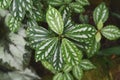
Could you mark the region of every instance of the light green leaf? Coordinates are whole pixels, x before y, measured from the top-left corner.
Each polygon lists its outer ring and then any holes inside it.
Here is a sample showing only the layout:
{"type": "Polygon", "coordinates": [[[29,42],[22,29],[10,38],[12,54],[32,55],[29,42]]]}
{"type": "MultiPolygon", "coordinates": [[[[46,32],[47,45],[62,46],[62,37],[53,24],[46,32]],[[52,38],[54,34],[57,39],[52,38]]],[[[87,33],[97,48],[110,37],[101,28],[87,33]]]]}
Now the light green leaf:
{"type": "Polygon", "coordinates": [[[15,32],[18,30],[21,25],[21,22],[15,19],[12,15],[8,14],[5,19],[5,22],[8,27],[9,27],[10,31],[15,32]]]}
{"type": "Polygon", "coordinates": [[[0,8],[5,9],[9,7],[12,1],[13,0],[0,0],[0,8]]]}
{"type": "Polygon", "coordinates": [[[79,5],[86,6],[84,5],[89,5],[90,4],[88,0],[75,0],[81,4],[79,5]]]}
{"type": "Polygon", "coordinates": [[[90,43],[94,36],[95,36],[96,30],[92,25],[86,24],[78,24],[80,25],[76,25],[75,27],[65,34],[67,37],[72,39],[78,42],[81,42],[90,43]]]}
{"type": "Polygon", "coordinates": [[[50,34],[49,31],[44,28],[40,26],[38,26],[38,24],[34,21],[29,21],[28,24],[29,26],[27,30],[27,35],[29,38],[30,43],[29,41],[29,43],[32,48],[36,48],[39,44],[40,42],[45,40],[48,39],[50,34]]]}
{"type": "Polygon", "coordinates": [[[113,25],[109,25],[105,27],[101,30],[102,35],[106,38],[110,40],[114,40],[120,38],[120,32],[119,28],[113,25]]]}
{"type": "Polygon", "coordinates": [[[79,64],[80,60],[81,62],[82,56],[82,52],[74,45],[75,44],[70,41],[64,38],[62,41],[62,46],[61,44],[62,49],[61,47],[62,51],[62,54],[65,62],[69,64],[74,65],[79,64]]]}
{"type": "Polygon", "coordinates": [[[96,32],[98,33],[95,35],[96,42],[100,42],[100,41],[102,37],[100,32],[96,32]]]}
{"type": "Polygon", "coordinates": [[[62,77],[64,78],[61,80],[74,80],[71,74],[69,73],[64,73],[62,77]]]}
{"type": "Polygon", "coordinates": [[[75,65],[72,70],[72,72],[75,78],[79,80],[81,80],[83,75],[83,71],[81,67],[77,65],[75,65]]]}
{"type": "Polygon", "coordinates": [[[48,0],[48,4],[54,6],[59,6],[65,3],[64,2],[63,0],[48,0]]]}
{"type": "Polygon", "coordinates": [[[97,25],[97,29],[100,30],[103,28],[103,22],[100,20],[97,25]]]}
{"type": "Polygon", "coordinates": [[[70,7],[77,13],[81,13],[85,11],[85,10],[82,5],[79,4],[81,3],[76,2],[72,2],[71,4],[70,2],[70,7]]]}
{"type": "Polygon", "coordinates": [[[63,69],[64,72],[70,72],[72,70],[72,66],[68,64],[66,64],[63,69]]]}
{"type": "Polygon", "coordinates": [[[53,80],[63,80],[62,77],[63,79],[63,74],[61,73],[57,73],[53,78],[53,80]]]}
{"type": "Polygon", "coordinates": [[[98,7],[95,8],[93,15],[94,21],[96,25],[101,21],[104,23],[108,18],[109,14],[108,8],[106,7],[105,3],[101,3],[98,7]]]}
{"type": "Polygon", "coordinates": [[[58,38],[51,38],[47,39],[43,41],[40,43],[39,44],[36,49],[36,53],[35,56],[36,61],[45,60],[47,60],[53,53],[54,55],[54,50],[56,49],[57,41],[58,43],[58,38]]]}
{"type": "Polygon", "coordinates": [[[60,12],[56,11],[58,10],[52,7],[50,5],[46,15],[46,19],[49,26],[52,30],[58,34],[62,34],[63,33],[63,29],[64,29],[62,16],[61,16],[60,12]]]}
{"type": "Polygon", "coordinates": [[[81,61],[80,66],[83,70],[90,70],[95,68],[95,67],[89,60],[85,59],[81,61]]]}

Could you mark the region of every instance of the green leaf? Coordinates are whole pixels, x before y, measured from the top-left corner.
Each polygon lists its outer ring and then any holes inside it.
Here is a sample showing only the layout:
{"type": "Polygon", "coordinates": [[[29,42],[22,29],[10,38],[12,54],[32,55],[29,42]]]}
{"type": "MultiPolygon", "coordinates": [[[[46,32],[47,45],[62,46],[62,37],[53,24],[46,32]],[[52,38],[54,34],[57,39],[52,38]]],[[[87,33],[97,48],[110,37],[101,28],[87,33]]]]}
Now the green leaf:
{"type": "Polygon", "coordinates": [[[72,70],[72,66],[68,64],[66,64],[63,69],[64,72],[70,72],[72,70]]]}
{"type": "Polygon", "coordinates": [[[21,22],[15,19],[12,15],[8,14],[5,19],[5,22],[8,27],[9,27],[10,31],[15,32],[18,30],[21,25],[21,22]]]}
{"type": "Polygon", "coordinates": [[[54,55],[54,50],[56,49],[57,41],[58,43],[58,38],[50,38],[48,39],[47,39],[43,41],[40,43],[39,44],[37,48],[36,47],[36,52],[35,57],[36,61],[45,60],[47,60],[53,53],[54,55]]]}
{"type": "Polygon", "coordinates": [[[72,72],[75,78],[79,80],[81,80],[83,75],[83,71],[81,67],[77,65],[75,65],[72,70],[72,72]]]}
{"type": "Polygon", "coordinates": [[[53,78],[53,80],[63,80],[62,77],[63,79],[63,74],[61,73],[57,73],[53,78]]]}
{"type": "Polygon", "coordinates": [[[80,65],[83,70],[90,70],[95,68],[95,67],[89,60],[85,59],[81,61],[80,65]]]}
{"type": "Polygon", "coordinates": [[[58,34],[62,34],[63,33],[63,29],[64,29],[62,16],[61,16],[60,12],[56,11],[58,10],[52,7],[50,5],[46,15],[46,19],[49,26],[52,30],[58,34]]]}
{"type": "Polygon", "coordinates": [[[12,1],[13,0],[0,0],[0,8],[5,9],[9,7],[12,1]]]}
{"type": "Polygon", "coordinates": [[[36,48],[39,44],[40,42],[45,40],[48,39],[50,34],[49,31],[44,28],[40,26],[38,26],[38,24],[34,21],[30,21],[28,24],[29,26],[27,30],[27,35],[29,38],[30,43],[29,41],[29,43],[32,48],[36,48]]]}
{"type": "Polygon", "coordinates": [[[64,2],[63,0],[48,0],[48,4],[52,5],[53,6],[59,6],[65,3],[64,2]]]}
{"type": "Polygon", "coordinates": [[[109,25],[105,27],[101,30],[102,35],[106,38],[110,40],[114,40],[120,38],[120,32],[119,28],[113,25],[109,25]]]}
{"type": "Polygon", "coordinates": [[[62,49],[61,47],[62,51],[62,54],[65,62],[69,64],[74,65],[79,64],[80,60],[81,62],[82,56],[82,52],[74,45],[75,44],[70,41],[64,38],[62,41],[62,46],[61,44],[62,49]]]}
{"type": "Polygon", "coordinates": [[[81,4],[79,5],[85,6],[90,4],[88,0],[75,0],[81,4]]]}
{"type": "Polygon", "coordinates": [[[21,0],[20,2],[22,7],[26,10],[28,11],[32,9],[33,7],[33,1],[31,0],[21,0]]]}
{"type": "Polygon", "coordinates": [[[94,21],[96,25],[101,21],[104,23],[108,18],[109,13],[108,9],[105,4],[106,3],[102,3],[97,7],[95,9],[93,15],[94,21]]]}
{"type": "Polygon", "coordinates": [[[79,4],[81,3],[76,2],[72,2],[71,4],[70,2],[70,7],[77,13],[81,13],[85,11],[85,10],[82,5],[79,4]]]}
{"type": "Polygon", "coordinates": [[[102,37],[100,32],[96,32],[98,33],[95,35],[96,42],[100,42],[100,41],[102,37]]]}
{"type": "Polygon", "coordinates": [[[103,28],[103,22],[100,20],[97,25],[97,29],[100,30],[103,28]]]}
{"type": "Polygon", "coordinates": [[[71,74],[69,73],[64,73],[62,77],[64,78],[61,80],[74,80],[71,74]]]}
{"type": "Polygon", "coordinates": [[[80,25],[76,25],[75,27],[65,34],[68,38],[72,39],[78,42],[81,42],[90,43],[90,42],[93,38],[96,32],[95,28],[91,25],[87,24],[78,24],[80,25]]]}
{"type": "Polygon", "coordinates": [[[73,1],[71,0],[64,0],[64,3],[68,4],[73,1]]]}

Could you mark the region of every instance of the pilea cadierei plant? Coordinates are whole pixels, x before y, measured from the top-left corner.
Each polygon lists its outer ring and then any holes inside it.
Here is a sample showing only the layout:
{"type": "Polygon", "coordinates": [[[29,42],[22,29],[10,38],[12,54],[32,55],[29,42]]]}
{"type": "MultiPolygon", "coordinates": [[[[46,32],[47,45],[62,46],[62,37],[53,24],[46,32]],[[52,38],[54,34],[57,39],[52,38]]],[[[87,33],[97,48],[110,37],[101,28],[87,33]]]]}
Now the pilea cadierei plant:
{"type": "MultiPolygon", "coordinates": [[[[27,26],[27,28],[26,33],[29,39],[29,44],[31,48],[35,49],[35,59],[37,62],[39,61],[48,69],[56,75],[53,78],[53,80],[77,80],[75,79],[81,80],[83,75],[83,71],[93,69],[96,67],[85,57],[87,54],[87,57],[91,57],[100,50],[100,41],[102,38],[102,34],[106,39],[110,40],[114,40],[120,38],[120,32],[119,28],[113,25],[110,25],[104,26],[104,24],[108,18],[109,14],[109,11],[104,2],[97,6],[94,11],[93,14],[93,18],[95,25],[93,25],[86,23],[83,19],[86,17],[81,13],[85,12],[84,6],[86,6],[90,4],[88,0],[1,0],[0,3],[0,8],[5,9],[6,9],[10,12],[7,15],[5,20],[6,24],[12,32],[17,32],[17,31],[21,25],[23,25],[27,26]],[[76,23],[72,18],[74,12],[74,14],[78,14],[80,15],[84,23],[76,23]],[[43,26],[40,24],[42,23],[46,24],[43,26]]],[[[80,17],[76,17],[76,19],[78,18],[80,17]]]]}

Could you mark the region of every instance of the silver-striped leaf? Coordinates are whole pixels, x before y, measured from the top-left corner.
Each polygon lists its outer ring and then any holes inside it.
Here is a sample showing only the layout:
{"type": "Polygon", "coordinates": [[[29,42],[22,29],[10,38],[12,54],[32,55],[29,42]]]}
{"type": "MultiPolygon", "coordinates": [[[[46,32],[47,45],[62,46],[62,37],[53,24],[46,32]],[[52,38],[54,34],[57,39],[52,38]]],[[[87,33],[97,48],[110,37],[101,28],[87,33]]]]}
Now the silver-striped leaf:
{"type": "Polygon", "coordinates": [[[64,4],[64,0],[48,0],[48,4],[54,6],[59,6],[63,4],[64,4]]]}
{"type": "Polygon", "coordinates": [[[58,34],[62,34],[63,32],[64,27],[63,22],[62,16],[61,16],[60,12],[56,9],[50,6],[49,7],[49,8],[46,15],[46,19],[49,26],[54,32],[58,34]]]}
{"type": "Polygon", "coordinates": [[[67,39],[64,38],[62,41],[62,43],[61,48],[62,46],[61,50],[62,48],[62,53],[64,61],[68,64],[73,65],[79,64],[80,60],[81,62],[82,57],[82,53],[76,46],[76,45],[67,39]]]}
{"type": "Polygon", "coordinates": [[[34,21],[29,21],[28,24],[27,35],[29,38],[29,43],[32,48],[36,48],[39,44],[40,42],[45,40],[48,39],[50,34],[48,30],[40,26],[38,26],[38,24],[34,21]]]}
{"type": "Polygon", "coordinates": [[[63,77],[62,75],[63,79],[61,80],[74,80],[72,75],[69,73],[63,73],[63,77]]]}
{"type": "Polygon", "coordinates": [[[98,25],[98,24],[101,20],[103,23],[108,19],[109,13],[108,9],[105,4],[106,3],[102,3],[97,7],[96,7],[93,13],[93,16],[95,24],[98,25]]]}
{"type": "Polygon", "coordinates": [[[80,67],[84,70],[90,70],[95,68],[95,67],[89,60],[85,59],[83,59],[80,64],[80,67]]]}
{"type": "Polygon", "coordinates": [[[81,80],[83,76],[83,71],[81,67],[77,65],[75,65],[72,70],[72,72],[75,78],[79,80],[81,80]]]}
{"type": "Polygon", "coordinates": [[[120,29],[117,27],[113,25],[109,25],[105,27],[101,30],[102,35],[106,38],[110,40],[114,40],[120,38],[120,29]]]}
{"type": "Polygon", "coordinates": [[[8,27],[9,27],[10,31],[15,32],[18,30],[21,25],[21,22],[17,20],[10,14],[8,14],[5,19],[5,22],[8,27]]]}
{"type": "MultiPolygon", "coordinates": [[[[45,40],[40,43],[39,44],[37,48],[36,47],[36,52],[35,57],[36,61],[45,60],[49,59],[51,55],[54,55],[52,54],[56,55],[54,54],[58,41],[58,38],[54,37],[55,38],[50,38],[45,40]]],[[[56,57],[55,56],[55,58],[56,58],[56,57]]]]}
{"type": "Polygon", "coordinates": [[[68,73],[68,71],[69,73],[72,69],[74,67],[69,64],[65,64],[64,69],[63,67],[63,71],[68,73]]]}
{"type": "Polygon", "coordinates": [[[88,0],[77,0],[75,1],[80,3],[80,5],[85,6],[90,4],[88,0]]]}
{"type": "Polygon", "coordinates": [[[0,8],[5,9],[9,7],[12,1],[13,0],[0,0],[0,8]]]}
{"type": "Polygon", "coordinates": [[[86,24],[81,24],[77,25],[71,30],[65,34],[66,36],[67,37],[74,40],[78,42],[84,42],[88,44],[89,44],[95,35],[96,31],[96,30],[92,25],[86,24]]]}
{"type": "Polygon", "coordinates": [[[56,76],[53,77],[53,80],[63,80],[62,77],[63,79],[63,74],[62,73],[58,73],[54,75],[56,76]]]}

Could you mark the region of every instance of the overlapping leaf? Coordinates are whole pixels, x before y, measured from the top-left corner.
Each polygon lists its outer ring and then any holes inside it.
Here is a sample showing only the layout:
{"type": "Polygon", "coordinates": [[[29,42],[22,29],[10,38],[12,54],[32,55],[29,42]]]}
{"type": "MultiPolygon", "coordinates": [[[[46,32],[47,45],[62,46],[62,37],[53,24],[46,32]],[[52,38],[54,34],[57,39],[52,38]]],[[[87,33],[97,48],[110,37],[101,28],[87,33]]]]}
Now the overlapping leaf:
{"type": "Polygon", "coordinates": [[[91,25],[87,24],[79,24],[81,25],[76,25],[73,29],[66,33],[66,36],[71,39],[76,40],[74,41],[81,42],[90,43],[94,36],[96,32],[95,28],[91,25]]]}
{"type": "Polygon", "coordinates": [[[12,1],[13,0],[0,0],[0,8],[5,9],[9,7],[12,1]]]}
{"type": "Polygon", "coordinates": [[[62,50],[62,54],[65,62],[72,65],[79,64],[80,60],[81,62],[82,56],[82,52],[74,45],[75,44],[70,41],[66,39],[63,39],[62,42],[62,46],[61,44],[62,50]]]}
{"type": "Polygon", "coordinates": [[[79,5],[86,6],[84,5],[89,5],[90,4],[88,0],[75,0],[81,4],[79,5]]]}
{"type": "Polygon", "coordinates": [[[59,12],[54,8],[52,7],[50,5],[46,15],[46,19],[49,26],[54,32],[58,34],[62,34],[63,32],[64,27],[63,22],[63,20],[59,12]]]}
{"type": "Polygon", "coordinates": [[[120,32],[119,28],[113,25],[109,25],[105,27],[101,30],[101,31],[104,37],[110,40],[114,40],[120,38],[120,32]]]}
{"type": "Polygon", "coordinates": [[[97,7],[95,9],[93,15],[94,21],[96,24],[96,25],[101,21],[104,23],[108,18],[109,13],[108,9],[105,4],[106,3],[102,3],[97,7]]]}
{"type": "Polygon", "coordinates": [[[55,6],[59,6],[63,4],[64,0],[48,0],[48,4],[55,6]]]}

